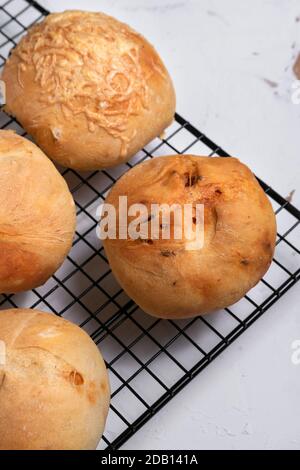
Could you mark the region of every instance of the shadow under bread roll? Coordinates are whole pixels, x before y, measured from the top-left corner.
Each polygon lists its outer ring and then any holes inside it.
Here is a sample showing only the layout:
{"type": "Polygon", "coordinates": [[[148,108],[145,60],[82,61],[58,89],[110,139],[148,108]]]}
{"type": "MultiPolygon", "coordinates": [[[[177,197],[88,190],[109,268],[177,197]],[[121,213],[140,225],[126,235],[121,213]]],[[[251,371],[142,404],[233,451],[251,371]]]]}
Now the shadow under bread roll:
{"type": "Polygon", "coordinates": [[[60,266],[71,248],[76,224],[75,206],[73,198],[64,179],[43,152],[31,142],[10,131],[2,130],[0,134],[0,293],[13,293],[32,289],[45,283],[60,266]]]}
{"type": "Polygon", "coordinates": [[[77,326],[57,316],[29,309],[13,309],[0,312],[0,338],[2,349],[0,368],[0,450],[92,450],[96,448],[103,432],[109,407],[110,389],[106,367],[97,346],[85,332],[77,326]]]}
{"type": "MultiPolygon", "coordinates": [[[[249,168],[235,158],[200,157],[188,155],[154,158],[132,168],[117,181],[105,201],[116,209],[117,219],[116,239],[108,238],[104,240],[104,246],[112,270],[120,284],[130,297],[147,313],[162,318],[178,318],[191,317],[228,306],[238,301],[258,282],[269,268],[274,252],[276,236],[276,222],[274,213],[270,202],[249,168]],[[195,246],[195,240],[188,238],[183,230],[181,238],[176,239],[174,235],[174,218],[164,223],[159,219],[157,238],[152,236],[152,224],[161,216],[153,210],[157,204],[170,206],[177,204],[183,209],[185,204],[190,204],[193,210],[198,205],[203,205],[204,222],[203,227],[203,244],[195,246]],[[126,196],[128,208],[136,204],[141,204],[146,207],[146,238],[119,237],[124,220],[120,223],[120,196],[126,196]],[[170,238],[163,239],[163,230],[170,228],[170,238]]],[[[196,233],[197,218],[192,215],[191,222],[193,230],[191,234],[196,233]]],[[[126,214],[126,224],[128,228],[133,219],[126,214]]]]}

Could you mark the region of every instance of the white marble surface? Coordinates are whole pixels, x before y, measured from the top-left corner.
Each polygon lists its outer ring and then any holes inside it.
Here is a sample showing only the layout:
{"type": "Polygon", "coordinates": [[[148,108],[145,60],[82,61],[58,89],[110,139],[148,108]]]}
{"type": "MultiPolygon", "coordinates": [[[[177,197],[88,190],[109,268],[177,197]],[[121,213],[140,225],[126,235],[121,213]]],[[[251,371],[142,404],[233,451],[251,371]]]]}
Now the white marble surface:
{"type": "MultiPolygon", "coordinates": [[[[53,11],[74,8],[101,10],[129,23],[152,41],[163,57],[174,79],[178,98],[178,111],[224,148],[244,161],[260,176],[286,197],[295,188],[294,205],[300,206],[299,169],[300,137],[300,106],[291,103],[292,64],[300,48],[300,9],[299,0],[189,0],[63,0],[59,1],[43,0],[42,4],[53,11]]],[[[299,290],[295,287],[255,324],[169,404],[124,445],[124,449],[171,449],[180,448],[215,449],[268,448],[300,449],[300,366],[293,365],[291,359],[291,342],[300,338],[299,290]]]]}

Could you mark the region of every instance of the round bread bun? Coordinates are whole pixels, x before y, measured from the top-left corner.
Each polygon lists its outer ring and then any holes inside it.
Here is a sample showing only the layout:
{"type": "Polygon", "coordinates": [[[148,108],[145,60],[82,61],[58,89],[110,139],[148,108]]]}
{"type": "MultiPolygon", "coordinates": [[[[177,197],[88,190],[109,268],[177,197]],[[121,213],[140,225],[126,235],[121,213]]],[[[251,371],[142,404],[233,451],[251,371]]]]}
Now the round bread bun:
{"type": "MultiPolygon", "coordinates": [[[[193,249],[193,240],[182,237],[178,240],[172,236],[170,240],[162,239],[161,234],[158,239],[121,239],[117,238],[104,240],[104,245],[112,271],[127,294],[146,312],[154,316],[173,319],[195,316],[228,306],[236,302],[261,279],[269,267],[274,252],[276,233],[275,217],[270,202],[250,170],[235,158],[214,158],[187,155],[154,158],[136,166],[126,173],[115,185],[105,201],[119,210],[119,196],[128,196],[128,207],[135,203],[142,203],[149,208],[152,203],[163,204],[204,204],[204,243],[202,248],[193,249]]],[[[119,224],[117,211],[117,228],[119,224]]],[[[128,223],[133,220],[128,218],[128,223]]]]}
{"type": "Polygon", "coordinates": [[[45,283],[60,266],[71,248],[76,222],[74,201],[66,183],[53,164],[34,144],[11,131],[0,131],[0,293],[13,293],[32,289],[45,283]]]}
{"type": "Polygon", "coordinates": [[[42,22],[33,26],[13,51],[5,66],[2,78],[6,85],[6,111],[18,120],[50,158],[64,166],[80,170],[93,170],[114,166],[126,161],[165,129],[173,121],[175,110],[175,93],[169,74],[156,51],[143,37],[126,25],[105,14],[80,11],[67,11],[50,15],[42,22]]]}
{"type": "Polygon", "coordinates": [[[27,309],[0,310],[0,339],[2,343],[2,352],[0,366],[0,450],[94,450],[102,436],[109,407],[110,391],[107,372],[101,355],[95,344],[85,332],[76,325],[54,315],[27,309]],[[6,349],[5,361],[2,360],[6,349]]]}

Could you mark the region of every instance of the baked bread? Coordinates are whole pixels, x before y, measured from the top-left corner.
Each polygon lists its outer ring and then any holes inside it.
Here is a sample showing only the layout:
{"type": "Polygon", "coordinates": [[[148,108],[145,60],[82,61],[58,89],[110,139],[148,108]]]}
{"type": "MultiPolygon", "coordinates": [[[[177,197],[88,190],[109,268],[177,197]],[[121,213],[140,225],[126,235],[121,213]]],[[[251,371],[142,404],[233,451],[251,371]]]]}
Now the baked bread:
{"type": "Polygon", "coordinates": [[[115,166],[127,160],[166,128],[172,122],[175,111],[175,94],[169,74],[154,48],[140,35],[124,24],[105,14],[80,11],[68,11],[50,15],[42,22],[33,26],[13,51],[5,66],[2,78],[6,84],[6,111],[18,120],[50,158],[64,166],[81,170],[92,170],[115,166]]]}
{"type": "Polygon", "coordinates": [[[235,158],[214,158],[187,155],[154,158],[136,166],[126,173],[115,185],[108,196],[106,202],[119,209],[119,196],[128,196],[128,207],[135,203],[145,204],[149,208],[152,203],[164,204],[204,204],[204,246],[200,249],[193,249],[192,241],[183,237],[178,240],[172,236],[170,240],[162,239],[117,239],[108,239],[104,240],[104,246],[112,271],[125,291],[146,313],[163,318],[184,318],[206,313],[228,306],[236,302],[260,280],[269,267],[274,252],[276,233],[276,221],[270,202],[250,170],[235,158]]]}
{"type": "Polygon", "coordinates": [[[12,293],[28,290],[43,284],[57,270],[64,260],[71,247],[76,223],[75,206],[72,196],[65,181],[53,164],[34,144],[11,131],[0,131],[0,293],[12,293]]]}
{"type": "Polygon", "coordinates": [[[6,360],[0,363],[0,450],[80,450],[95,449],[103,432],[109,406],[110,390],[106,369],[102,358],[96,345],[84,331],[75,325],[61,318],[34,310],[17,309],[13,310],[0,311],[0,338],[6,349],[6,360]]]}

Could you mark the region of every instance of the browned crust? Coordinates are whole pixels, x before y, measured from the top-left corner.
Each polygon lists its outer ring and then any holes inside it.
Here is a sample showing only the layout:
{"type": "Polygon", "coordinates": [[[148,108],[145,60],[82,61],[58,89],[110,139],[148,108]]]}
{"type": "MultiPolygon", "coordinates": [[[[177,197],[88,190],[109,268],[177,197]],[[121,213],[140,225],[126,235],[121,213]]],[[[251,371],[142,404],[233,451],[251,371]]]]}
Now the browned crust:
{"type": "Polygon", "coordinates": [[[110,391],[107,372],[102,358],[95,344],[83,330],[69,322],[53,315],[26,309],[0,311],[0,340],[6,343],[6,364],[0,367],[0,450],[42,450],[49,449],[76,450],[95,449],[102,434],[109,407],[110,391]]]}
{"type": "Polygon", "coordinates": [[[49,15],[42,23],[33,26],[13,51],[4,69],[2,78],[6,85],[7,112],[15,116],[50,158],[65,166],[83,170],[99,169],[116,165],[127,160],[155,137],[161,134],[173,119],[175,111],[175,94],[169,74],[156,51],[143,37],[124,24],[105,14],[76,11],[49,15]]]}
{"type": "Polygon", "coordinates": [[[129,296],[148,313],[165,318],[175,318],[188,317],[209,312],[233,304],[258,282],[268,269],[274,252],[276,235],[276,221],[270,202],[249,169],[235,158],[212,158],[187,155],[156,158],[135,167],[124,175],[115,185],[106,200],[118,208],[118,196],[123,195],[128,196],[128,205],[142,202],[147,204],[154,203],[205,203],[205,233],[204,248],[194,251],[187,250],[186,240],[154,240],[149,243],[142,243],[138,240],[105,240],[104,245],[112,269],[116,277],[129,296]]]}
{"type": "Polygon", "coordinates": [[[60,267],[71,247],[76,223],[74,202],[64,179],[49,160],[34,144],[10,131],[0,131],[0,280],[0,293],[12,293],[31,289],[43,284],[60,267]]]}

